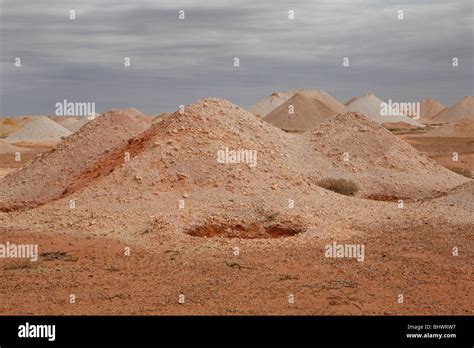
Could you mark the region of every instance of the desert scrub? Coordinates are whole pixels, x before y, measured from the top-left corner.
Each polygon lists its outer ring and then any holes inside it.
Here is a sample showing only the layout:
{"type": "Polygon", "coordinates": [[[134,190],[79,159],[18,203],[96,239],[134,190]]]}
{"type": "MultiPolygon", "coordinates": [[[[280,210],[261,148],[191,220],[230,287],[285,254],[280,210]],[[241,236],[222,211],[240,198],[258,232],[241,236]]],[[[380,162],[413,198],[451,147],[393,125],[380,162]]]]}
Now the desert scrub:
{"type": "Polygon", "coordinates": [[[457,167],[448,167],[448,169],[456,173],[464,176],[468,178],[471,178],[471,171],[469,169],[457,167]]]}
{"type": "Polygon", "coordinates": [[[335,192],[341,194],[348,196],[354,195],[358,190],[357,184],[352,181],[344,179],[339,179],[327,178],[317,182],[317,185],[324,188],[335,192]]]}

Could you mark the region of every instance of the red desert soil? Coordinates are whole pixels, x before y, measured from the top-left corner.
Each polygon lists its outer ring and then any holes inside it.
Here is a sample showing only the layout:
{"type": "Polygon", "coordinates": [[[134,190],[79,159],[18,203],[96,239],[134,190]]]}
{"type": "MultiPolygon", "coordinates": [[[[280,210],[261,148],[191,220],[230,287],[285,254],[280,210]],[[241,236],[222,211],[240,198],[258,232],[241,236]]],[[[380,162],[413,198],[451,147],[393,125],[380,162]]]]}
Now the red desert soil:
{"type": "Polygon", "coordinates": [[[103,152],[87,146],[88,142],[71,142],[89,129],[89,142],[99,141],[98,133],[106,139],[111,127],[88,124],[40,160],[28,164],[0,181],[0,191],[9,194],[0,213],[0,232],[4,243],[37,243],[42,256],[36,264],[0,259],[0,311],[6,314],[456,314],[473,314],[472,291],[474,209],[472,181],[444,169],[375,123],[356,113],[343,114],[322,125],[322,129],[303,136],[288,134],[226,101],[210,98],[185,107],[185,112],[167,115],[140,133],[123,138],[129,129],[116,129],[120,140],[103,152]],[[360,186],[363,194],[401,194],[424,199],[407,201],[402,208],[395,202],[383,202],[341,195],[321,188],[313,182],[328,175],[352,176],[360,186]],[[333,242],[365,245],[365,260],[325,258],[324,246],[333,242]],[[216,160],[216,152],[225,148],[257,150],[257,163],[221,163],[216,160]],[[47,183],[47,199],[34,188],[42,185],[34,173],[47,183]],[[50,160],[72,176],[54,176],[57,167],[45,164],[50,160]],[[75,155],[78,148],[75,144],[82,144],[92,157],[75,155]],[[340,157],[348,148],[352,160],[343,164],[340,157]],[[428,195],[440,191],[446,194],[433,200],[428,195]],[[68,304],[70,294],[77,295],[76,304],[68,304]],[[398,294],[404,294],[405,303],[397,303],[398,294]],[[289,294],[296,296],[294,305],[288,302],[289,294]],[[11,186],[25,175],[28,181],[11,186]],[[185,304],[178,303],[180,293],[185,295],[185,304]],[[453,247],[459,248],[459,256],[452,256],[453,247]],[[18,205],[25,196],[28,200],[26,206],[18,205]],[[76,202],[73,210],[68,203],[72,198],[76,202]],[[130,256],[123,255],[126,247],[130,247],[130,256]],[[130,160],[123,160],[126,153],[130,153],[130,160]]]}

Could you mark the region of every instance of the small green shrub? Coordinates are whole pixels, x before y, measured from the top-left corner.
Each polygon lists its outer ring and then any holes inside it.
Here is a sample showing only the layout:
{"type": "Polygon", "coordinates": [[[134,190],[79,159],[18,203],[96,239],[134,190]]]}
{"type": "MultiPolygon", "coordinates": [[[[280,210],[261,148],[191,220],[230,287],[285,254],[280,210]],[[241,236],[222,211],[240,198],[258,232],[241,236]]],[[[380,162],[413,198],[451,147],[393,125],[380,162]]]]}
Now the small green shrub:
{"type": "Polygon", "coordinates": [[[343,179],[337,179],[328,178],[318,181],[317,185],[324,188],[335,192],[341,194],[348,196],[354,195],[358,190],[357,184],[349,180],[343,179]]]}

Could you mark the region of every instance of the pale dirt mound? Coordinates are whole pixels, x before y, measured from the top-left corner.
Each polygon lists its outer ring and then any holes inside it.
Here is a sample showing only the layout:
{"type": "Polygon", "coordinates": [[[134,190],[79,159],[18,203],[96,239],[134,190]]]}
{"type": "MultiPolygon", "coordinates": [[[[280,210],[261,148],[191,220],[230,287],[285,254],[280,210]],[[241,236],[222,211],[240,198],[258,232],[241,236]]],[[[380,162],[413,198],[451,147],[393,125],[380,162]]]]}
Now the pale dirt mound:
{"type": "Polygon", "coordinates": [[[474,119],[474,96],[465,96],[453,105],[445,109],[436,115],[432,118],[432,122],[450,122],[466,118],[470,119],[474,119]]]}
{"type": "Polygon", "coordinates": [[[431,98],[426,98],[421,101],[420,106],[420,118],[422,122],[429,123],[435,115],[445,109],[445,106],[440,103],[436,100],[431,98]]]}
{"type": "Polygon", "coordinates": [[[274,110],[265,117],[264,120],[283,130],[290,131],[303,131],[313,129],[320,123],[325,121],[336,114],[334,110],[330,109],[327,105],[320,101],[304,95],[300,93],[296,93],[295,95],[274,110]],[[290,108],[292,108],[293,114],[290,113],[290,108]]]}
{"type": "Polygon", "coordinates": [[[332,96],[327,92],[323,90],[303,90],[305,89],[301,90],[295,91],[295,93],[300,93],[305,96],[318,100],[323,103],[333,111],[337,114],[343,111],[345,107],[342,103],[332,96]]]}
{"type": "Polygon", "coordinates": [[[251,110],[252,113],[260,117],[265,117],[274,110],[292,97],[297,93],[299,93],[307,97],[318,100],[324,104],[329,108],[336,114],[340,112],[344,109],[344,105],[337,100],[324,90],[306,90],[302,89],[300,90],[296,90],[280,92],[275,92],[271,95],[259,101],[251,110]]]}
{"type": "Polygon", "coordinates": [[[437,128],[435,128],[424,134],[421,136],[432,137],[474,137],[474,119],[461,119],[441,126],[437,128]]]}
{"type": "Polygon", "coordinates": [[[41,116],[26,124],[20,131],[8,136],[5,140],[6,142],[13,143],[25,142],[34,143],[59,142],[63,138],[72,134],[70,131],[52,120],[45,116],[41,116]]]}
{"type": "Polygon", "coordinates": [[[372,93],[369,93],[364,96],[354,98],[351,102],[347,104],[344,110],[346,112],[359,112],[364,114],[370,119],[378,123],[393,122],[402,122],[414,125],[418,127],[423,127],[420,123],[407,116],[389,116],[381,115],[381,104],[384,102],[378,98],[372,93]]]}
{"type": "Polygon", "coordinates": [[[0,138],[2,138],[6,137],[11,134],[19,131],[22,127],[22,125],[18,123],[15,119],[11,118],[3,118],[5,119],[0,119],[0,138]]]}
{"type": "Polygon", "coordinates": [[[314,150],[327,158],[340,171],[343,178],[350,179],[357,183],[361,189],[358,194],[371,199],[384,200],[394,200],[400,198],[418,198],[429,197],[440,192],[444,192],[467,181],[468,180],[442,167],[403,141],[399,139],[382,126],[359,113],[343,113],[318,126],[316,130],[310,132],[307,136],[314,145],[314,150]],[[344,152],[348,152],[348,161],[343,161],[344,152]]]}
{"type": "Polygon", "coordinates": [[[31,162],[25,164],[19,170],[8,175],[0,182],[0,209],[5,210],[33,207],[57,198],[64,194],[70,186],[76,183],[81,174],[88,171],[101,157],[105,153],[143,131],[146,127],[141,121],[119,112],[111,112],[88,123],[76,133],[67,138],[52,150],[42,154],[31,162]]]}
{"type": "Polygon", "coordinates": [[[28,149],[12,145],[8,143],[6,143],[0,140],[0,154],[10,153],[14,153],[18,152],[22,153],[23,152],[28,151],[28,149]]]}
{"type": "Polygon", "coordinates": [[[123,109],[122,111],[127,114],[134,117],[140,117],[145,116],[142,112],[137,109],[133,107],[129,107],[131,108],[123,109]]]}

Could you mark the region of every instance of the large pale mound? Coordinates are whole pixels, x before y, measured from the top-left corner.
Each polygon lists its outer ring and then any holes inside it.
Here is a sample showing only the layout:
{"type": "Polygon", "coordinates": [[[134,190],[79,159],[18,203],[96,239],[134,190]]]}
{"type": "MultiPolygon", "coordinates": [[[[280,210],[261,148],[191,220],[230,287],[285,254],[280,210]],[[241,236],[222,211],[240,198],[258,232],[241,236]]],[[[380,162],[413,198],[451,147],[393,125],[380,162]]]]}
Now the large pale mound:
{"type": "Polygon", "coordinates": [[[445,109],[444,105],[443,105],[436,100],[431,98],[426,98],[421,101],[420,106],[420,118],[422,122],[426,122],[429,123],[435,115],[445,109]]]}
{"type": "Polygon", "coordinates": [[[264,117],[272,111],[278,107],[290,98],[294,93],[290,91],[286,91],[284,92],[273,92],[270,96],[266,97],[261,100],[254,106],[250,110],[253,114],[260,117],[264,117]]]}
{"type": "Polygon", "coordinates": [[[5,138],[5,141],[11,143],[21,142],[38,143],[57,142],[63,140],[61,139],[72,134],[69,130],[45,116],[41,116],[26,124],[20,131],[19,131],[5,138]]]}
{"type": "Polygon", "coordinates": [[[258,102],[251,110],[252,113],[260,117],[264,117],[274,110],[282,104],[287,101],[297,93],[299,93],[307,97],[318,100],[324,104],[329,108],[336,114],[340,112],[344,109],[344,105],[337,100],[324,90],[306,90],[302,89],[300,90],[296,90],[281,92],[274,92],[271,96],[267,97],[258,102]]]}
{"type": "Polygon", "coordinates": [[[351,178],[361,186],[363,195],[370,198],[381,199],[393,197],[410,198],[434,195],[438,192],[442,192],[465,182],[466,179],[438,165],[432,160],[395,136],[382,126],[360,113],[344,113],[332,118],[327,122],[319,125],[317,129],[306,135],[315,146],[314,150],[328,158],[347,178],[351,178]],[[344,161],[344,153],[347,153],[347,161],[344,161]]]}
{"type": "Polygon", "coordinates": [[[470,119],[474,119],[474,96],[465,96],[453,105],[445,109],[439,113],[435,115],[432,119],[433,122],[450,122],[461,119],[465,118],[470,119]]]}
{"type": "Polygon", "coordinates": [[[79,184],[81,174],[88,171],[106,152],[129,139],[146,128],[143,122],[120,112],[109,112],[103,116],[89,122],[77,132],[60,143],[57,147],[26,164],[18,170],[6,176],[0,183],[0,208],[4,210],[36,206],[65,194],[70,186],[79,184]]]}
{"type": "Polygon", "coordinates": [[[468,119],[466,118],[449,123],[433,129],[422,135],[428,137],[474,137],[474,119],[468,119]]]}
{"type": "Polygon", "coordinates": [[[414,125],[418,127],[423,127],[420,123],[413,119],[404,115],[400,116],[386,116],[381,114],[381,106],[384,102],[378,98],[372,93],[369,93],[364,96],[359,97],[354,99],[346,105],[344,112],[359,112],[365,114],[369,118],[374,121],[378,123],[393,122],[402,122],[414,125]]]}
{"type": "Polygon", "coordinates": [[[320,123],[325,121],[336,114],[335,111],[319,100],[306,96],[300,93],[296,93],[296,94],[265,117],[264,120],[284,130],[291,131],[305,131],[315,128],[320,123]]]}

